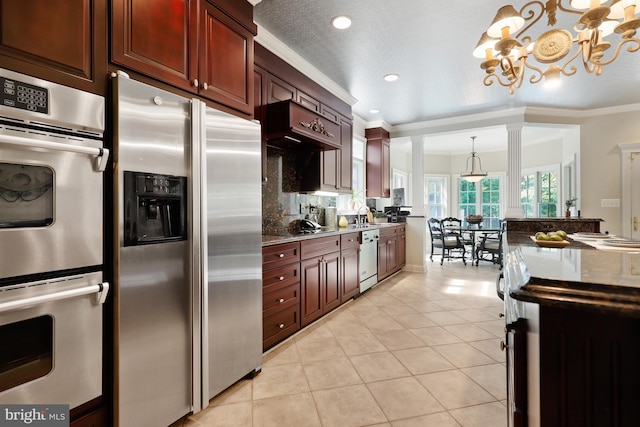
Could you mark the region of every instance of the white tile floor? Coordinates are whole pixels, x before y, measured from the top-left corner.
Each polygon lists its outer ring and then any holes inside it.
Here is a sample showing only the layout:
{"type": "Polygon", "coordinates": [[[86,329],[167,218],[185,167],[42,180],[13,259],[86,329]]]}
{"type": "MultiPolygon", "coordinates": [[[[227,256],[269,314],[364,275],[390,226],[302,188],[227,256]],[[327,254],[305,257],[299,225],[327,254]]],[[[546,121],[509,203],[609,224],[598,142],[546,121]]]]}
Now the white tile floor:
{"type": "Polygon", "coordinates": [[[455,262],[429,263],[427,274],[401,272],[303,330],[264,355],[262,373],[252,380],[242,380],[212,400],[207,409],[176,424],[184,427],[253,426],[301,427],[312,426],[392,426],[396,427],[425,426],[466,426],[495,427],[506,426],[505,357],[498,347],[503,335],[503,321],[497,318],[503,307],[495,292],[495,278],[499,272],[496,266],[485,264],[478,267],[455,262]]]}

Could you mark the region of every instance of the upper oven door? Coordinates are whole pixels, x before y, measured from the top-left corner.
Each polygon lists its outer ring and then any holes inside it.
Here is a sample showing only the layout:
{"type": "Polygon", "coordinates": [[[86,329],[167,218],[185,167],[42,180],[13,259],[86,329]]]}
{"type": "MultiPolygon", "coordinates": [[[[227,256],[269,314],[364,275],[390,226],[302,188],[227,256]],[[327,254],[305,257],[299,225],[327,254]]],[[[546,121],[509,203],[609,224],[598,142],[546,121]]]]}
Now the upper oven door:
{"type": "Polygon", "coordinates": [[[101,149],[103,141],[94,139],[48,133],[42,130],[23,128],[2,122],[0,126],[0,254],[0,279],[100,265],[103,261],[102,244],[103,216],[103,175],[104,161],[107,154],[101,149]]]}

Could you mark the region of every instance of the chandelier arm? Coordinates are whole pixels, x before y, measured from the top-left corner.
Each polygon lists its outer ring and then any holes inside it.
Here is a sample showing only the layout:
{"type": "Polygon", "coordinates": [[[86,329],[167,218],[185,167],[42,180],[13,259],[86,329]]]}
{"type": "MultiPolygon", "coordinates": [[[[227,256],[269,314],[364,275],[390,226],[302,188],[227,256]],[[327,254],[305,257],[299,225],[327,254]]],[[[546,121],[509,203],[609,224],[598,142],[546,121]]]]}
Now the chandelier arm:
{"type": "Polygon", "coordinates": [[[522,69],[524,70],[525,66],[536,73],[529,78],[530,83],[534,84],[538,82],[542,79],[543,75],[543,70],[540,68],[533,65],[529,62],[528,62],[526,56],[522,61],[523,66],[522,69]]]}
{"type": "Polygon", "coordinates": [[[571,13],[579,15],[582,15],[582,12],[578,10],[567,8],[562,5],[562,0],[555,0],[557,5],[557,8],[565,12],[571,13]]]}
{"type": "Polygon", "coordinates": [[[500,77],[499,75],[494,72],[494,73],[489,74],[484,77],[483,82],[485,86],[490,86],[496,81],[502,86],[507,87],[511,86],[511,82],[503,82],[500,77]]]}
{"type": "Polygon", "coordinates": [[[576,66],[571,64],[581,53],[581,49],[578,49],[564,64],[561,69],[561,73],[566,76],[570,76],[574,75],[577,71],[577,67],[576,66]]]}
{"type": "Polygon", "coordinates": [[[591,62],[597,66],[602,66],[607,65],[611,63],[616,60],[621,50],[622,46],[632,41],[636,45],[629,45],[626,50],[629,52],[635,52],[640,50],[640,39],[636,38],[628,38],[630,39],[625,39],[619,43],[614,52],[613,56],[606,61],[602,61],[594,60],[591,62]]]}
{"type": "Polygon", "coordinates": [[[544,13],[545,9],[545,5],[541,1],[537,0],[533,0],[522,7],[519,12],[520,16],[522,16],[526,22],[532,20],[528,24],[521,29],[515,36],[516,40],[527,31],[527,30],[539,21],[542,17],[544,13]],[[533,6],[537,6],[541,9],[539,11],[533,10],[533,6]]]}

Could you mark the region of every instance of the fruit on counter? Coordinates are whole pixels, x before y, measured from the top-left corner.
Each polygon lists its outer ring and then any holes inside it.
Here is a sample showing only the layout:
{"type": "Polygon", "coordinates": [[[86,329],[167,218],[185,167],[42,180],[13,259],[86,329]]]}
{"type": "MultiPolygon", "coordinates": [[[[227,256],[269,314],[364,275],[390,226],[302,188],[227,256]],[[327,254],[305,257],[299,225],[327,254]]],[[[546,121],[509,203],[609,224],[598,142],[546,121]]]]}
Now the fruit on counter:
{"type": "Polygon", "coordinates": [[[566,232],[562,230],[557,230],[559,231],[541,232],[537,232],[535,235],[536,240],[553,241],[561,241],[565,240],[567,236],[566,232]]]}

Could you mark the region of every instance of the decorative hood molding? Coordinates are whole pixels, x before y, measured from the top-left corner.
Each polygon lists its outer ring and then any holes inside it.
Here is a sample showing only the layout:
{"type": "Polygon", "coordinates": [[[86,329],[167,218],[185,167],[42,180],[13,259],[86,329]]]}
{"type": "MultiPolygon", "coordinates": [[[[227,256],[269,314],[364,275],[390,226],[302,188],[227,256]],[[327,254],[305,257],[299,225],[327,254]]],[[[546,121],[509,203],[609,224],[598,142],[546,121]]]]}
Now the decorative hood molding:
{"type": "Polygon", "coordinates": [[[313,151],[333,150],[341,148],[341,140],[340,125],[332,120],[321,115],[293,101],[288,100],[266,105],[267,111],[266,136],[268,145],[288,149],[303,149],[313,151]]]}

